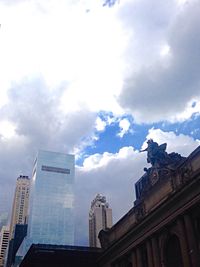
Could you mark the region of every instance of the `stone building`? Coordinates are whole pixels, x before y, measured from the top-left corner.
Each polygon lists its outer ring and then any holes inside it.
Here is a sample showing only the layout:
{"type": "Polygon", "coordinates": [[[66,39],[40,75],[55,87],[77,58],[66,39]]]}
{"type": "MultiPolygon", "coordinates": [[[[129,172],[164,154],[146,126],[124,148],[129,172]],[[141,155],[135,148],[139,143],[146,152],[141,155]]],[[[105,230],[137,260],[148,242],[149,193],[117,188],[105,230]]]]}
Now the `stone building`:
{"type": "Polygon", "coordinates": [[[28,210],[29,198],[30,184],[30,180],[28,176],[20,175],[17,179],[14,197],[13,202],[12,213],[11,217],[10,230],[10,239],[12,239],[14,235],[15,229],[16,224],[24,225],[27,224],[28,218],[28,210]]]}
{"type": "Polygon", "coordinates": [[[136,200],[133,208],[108,231],[101,231],[99,236],[104,250],[98,261],[98,266],[103,267],[195,267],[200,266],[200,146],[188,157],[184,158],[176,153],[167,154],[166,150],[166,144],[160,146],[151,140],[147,149],[148,156],[147,161],[152,164],[151,168],[145,169],[145,173],[135,185],[136,191],[136,200]],[[155,144],[155,147],[151,147],[151,142],[155,144]]]}
{"type": "Polygon", "coordinates": [[[89,241],[90,247],[101,247],[100,242],[98,238],[98,233],[99,235],[100,230],[110,228],[112,227],[112,210],[113,209],[109,208],[109,204],[110,203],[106,202],[106,197],[100,194],[97,194],[91,204],[91,206],[89,214],[89,241]]]}

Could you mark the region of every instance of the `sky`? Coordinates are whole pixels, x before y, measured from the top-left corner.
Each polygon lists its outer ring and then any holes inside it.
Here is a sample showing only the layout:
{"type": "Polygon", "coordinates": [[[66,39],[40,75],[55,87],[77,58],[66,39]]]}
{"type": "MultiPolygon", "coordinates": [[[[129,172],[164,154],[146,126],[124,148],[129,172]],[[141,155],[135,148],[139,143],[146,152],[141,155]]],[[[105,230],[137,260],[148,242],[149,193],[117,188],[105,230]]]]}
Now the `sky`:
{"type": "Polygon", "coordinates": [[[105,4],[104,0],[0,0],[0,204],[0,219],[10,214],[16,179],[20,174],[31,176],[34,159],[38,149],[74,154],[76,159],[75,209],[76,213],[76,245],[88,245],[88,213],[91,202],[97,193],[105,195],[113,211],[113,222],[117,222],[133,205],[135,199],[134,184],[143,174],[143,168],[148,166],[145,153],[140,153],[139,150],[146,147],[146,141],[151,138],[160,144],[167,141],[167,152],[175,151],[186,157],[200,144],[200,28],[200,2],[196,0],[122,0],[112,1],[113,5],[105,4]]]}

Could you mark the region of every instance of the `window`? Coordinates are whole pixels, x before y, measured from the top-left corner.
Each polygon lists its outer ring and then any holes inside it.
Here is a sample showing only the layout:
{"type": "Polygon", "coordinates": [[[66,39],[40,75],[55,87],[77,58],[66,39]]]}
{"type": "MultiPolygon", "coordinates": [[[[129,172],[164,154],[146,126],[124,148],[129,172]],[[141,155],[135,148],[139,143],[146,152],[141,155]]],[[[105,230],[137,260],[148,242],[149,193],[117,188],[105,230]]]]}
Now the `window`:
{"type": "Polygon", "coordinates": [[[70,169],[61,168],[48,166],[42,165],[42,166],[41,170],[44,171],[54,172],[59,173],[70,174],[70,169]]]}

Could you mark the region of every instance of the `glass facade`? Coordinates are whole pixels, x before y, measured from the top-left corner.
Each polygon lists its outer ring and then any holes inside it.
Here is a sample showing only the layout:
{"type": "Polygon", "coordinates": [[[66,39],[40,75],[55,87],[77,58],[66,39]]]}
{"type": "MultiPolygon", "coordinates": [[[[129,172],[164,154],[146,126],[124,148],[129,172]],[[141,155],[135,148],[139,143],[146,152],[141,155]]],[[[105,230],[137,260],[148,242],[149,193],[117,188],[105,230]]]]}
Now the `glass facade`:
{"type": "Polygon", "coordinates": [[[30,195],[30,211],[29,215],[27,240],[29,244],[34,243],[64,245],[74,245],[74,156],[60,153],[44,151],[40,150],[34,164],[32,181],[30,195]]]}

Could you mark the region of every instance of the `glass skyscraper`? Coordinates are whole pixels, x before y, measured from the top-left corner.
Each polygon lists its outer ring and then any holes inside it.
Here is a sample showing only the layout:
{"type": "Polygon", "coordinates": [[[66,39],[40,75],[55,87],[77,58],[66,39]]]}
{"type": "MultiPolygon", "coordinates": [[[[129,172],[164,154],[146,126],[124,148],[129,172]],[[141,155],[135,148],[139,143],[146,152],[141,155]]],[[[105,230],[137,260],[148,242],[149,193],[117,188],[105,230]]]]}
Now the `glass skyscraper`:
{"type": "Polygon", "coordinates": [[[74,155],[65,154],[40,150],[34,164],[30,194],[30,210],[28,222],[28,227],[27,240],[29,244],[34,243],[64,245],[74,245],[74,155]]]}

